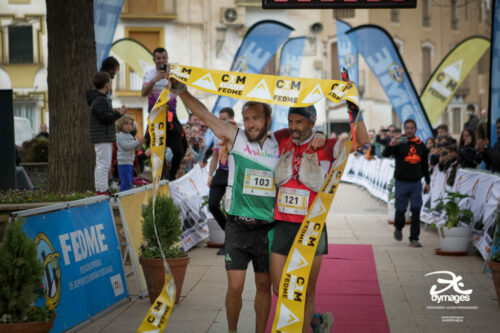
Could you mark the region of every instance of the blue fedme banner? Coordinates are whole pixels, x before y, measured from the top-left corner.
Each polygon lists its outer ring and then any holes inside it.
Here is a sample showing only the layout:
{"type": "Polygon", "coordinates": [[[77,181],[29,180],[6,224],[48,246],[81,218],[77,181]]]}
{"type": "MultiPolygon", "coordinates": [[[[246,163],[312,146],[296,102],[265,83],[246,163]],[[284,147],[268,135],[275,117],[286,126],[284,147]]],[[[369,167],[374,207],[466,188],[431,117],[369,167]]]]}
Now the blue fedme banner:
{"type": "Polygon", "coordinates": [[[36,239],[38,259],[43,263],[43,275],[42,280],[47,299],[53,303],[57,314],[52,333],[62,332],[86,320],[129,295],[128,294],[119,246],[108,200],[84,206],[75,207],[34,216],[27,217],[24,228],[30,238],[36,239]]]}
{"type": "Polygon", "coordinates": [[[121,13],[124,0],[94,0],[94,24],[97,60],[97,68],[100,69],[102,62],[109,54],[117,24],[121,13]]]}
{"type": "MultiPolygon", "coordinates": [[[[358,56],[357,41],[356,36],[347,37],[346,32],[350,30],[351,26],[347,23],[343,21],[336,19],[337,39],[337,44],[338,58],[340,73],[342,73],[344,68],[348,71],[350,80],[354,82],[356,86],[359,90],[358,67],[358,56]]],[[[338,80],[341,78],[331,78],[338,80]]]]}
{"type": "Polygon", "coordinates": [[[496,122],[500,117],[500,1],[496,0],[493,15],[493,20],[491,42],[491,56],[490,89],[489,117],[490,129],[490,140],[491,146],[494,146],[498,139],[496,131],[496,122]]]}
{"type": "Polygon", "coordinates": [[[388,33],[382,28],[374,25],[364,25],[352,29],[346,34],[350,38],[356,38],[359,53],[362,55],[383,88],[395,111],[398,115],[402,123],[408,119],[414,119],[417,125],[417,131],[416,135],[425,142],[426,139],[433,137],[432,130],[417,93],[406,68],[392,39],[388,33]]]}
{"type": "MultiPolygon", "coordinates": [[[[298,77],[300,76],[300,69],[302,61],[303,51],[306,39],[306,37],[296,37],[288,39],[281,50],[280,59],[280,64],[278,74],[279,76],[298,77]]],[[[273,109],[273,117],[271,129],[273,131],[288,127],[288,107],[280,105],[275,105],[273,109]]]]}
{"type": "MultiPolygon", "coordinates": [[[[287,39],[293,28],[280,22],[271,20],[264,20],[256,23],[248,30],[236,54],[230,69],[232,71],[257,74],[261,72],[279,48],[287,39]]],[[[232,107],[236,104],[237,100],[226,96],[219,96],[216,101],[212,111],[216,116],[223,107],[232,107]]],[[[208,130],[205,135],[206,144],[211,146],[214,136],[212,132],[208,130]]]]}

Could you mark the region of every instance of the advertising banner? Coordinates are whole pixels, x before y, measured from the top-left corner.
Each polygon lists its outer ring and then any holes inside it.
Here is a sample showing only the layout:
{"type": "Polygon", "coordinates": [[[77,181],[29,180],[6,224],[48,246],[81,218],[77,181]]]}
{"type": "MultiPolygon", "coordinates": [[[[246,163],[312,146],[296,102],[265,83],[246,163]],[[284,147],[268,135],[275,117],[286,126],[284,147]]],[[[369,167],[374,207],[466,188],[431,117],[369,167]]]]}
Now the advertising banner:
{"type": "Polygon", "coordinates": [[[100,69],[102,62],[109,54],[116,28],[123,6],[124,0],[94,0],[94,30],[96,46],[97,60],[97,68],[100,69]]]}
{"type": "Polygon", "coordinates": [[[353,43],[357,40],[358,50],[365,60],[379,81],[395,111],[398,115],[402,123],[408,119],[414,119],[417,125],[417,130],[416,135],[424,142],[429,138],[433,137],[432,130],[419,97],[412,82],[408,72],[390,35],[383,28],[373,25],[364,25],[350,30],[347,34],[353,43]]]}
{"type": "MultiPolygon", "coordinates": [[[[139,295],[147,295],[147,287],[142,268],[139,262],[140,248],[143,241],[142,232],[142,207],[147,205],[149,200],[153,195],[153,191],[152,186],[139,188],[141,190],[134,190],[120,193],[118,200],[121,214],[122,222],[124,225],[127,238],[129,245],[130,255],[135,267],[135,273],[137,280],[137,286],[139,295]]],[[[160,195],[169,196],[169,189],[168,184],[162,183],[159,187],[158,191],[160,195]]]]}
{"type": "Polygon", "coordinates": [[[347,37],[346,32],[350,30],[351,26],[347,23],[341,20],[336,19],[337,38],[337,42],[338,60],[340,73],[343,73],[344,67],[348,71],[349,75],[349,79],[354,82],[358,88],[358,57],[357,40],[355,36],[347,37]]]}
{"type": "Polygon", "coordinates": [[[83,206],[73,207],[39,215],[27,217],[24,228],[28,236],[36,241],[38,258],[43,264],[43,276],[42,280],[47,300],[54,304],[57,315],[52,332],[62,332],[90,318],[128,296],[126,281],[121,259],[120,248],[108,200],[83,206]]]}
{"type": "Polygon", "coordinates": [[[470,72],[490,46],[490,42],[485,37],[472,37],[463,41],[451,50],[434,72],[424,88],[421,96],[421,100],[428,118],[432,125],[436,125],[443,112],[458,88],[466,78],[470,72]]]}
{"type": "MultiPolygon", "coordinates": [[[[296,77],[300,77],[300,69],[302,61],[302,58],[306,37],[296,37],[288,39],[281,50],[279,71],[278,72],[278,76],[296,77]]],[[[288,109],[290,108],[280,105],[275,105],[273,108],[273,118],[271,126],[271,131],[276,131],[280,129],[288,127],[288,109]]]]}
{"type": "MultiPolygon", "coordinates": [[[[256,23],[249,28],[240,46],[235,55],[230,71],[245,73],[252,73],[257,74],[261,72],[280,47],[287,39],[293,28],[277,21],[265,20],[256,23]]],[[[227,107],[233,107],[237,101],[229,96],[219,96],[214,105],[212,112],[217,115],[222,108],[227,107]]],[[[211,145],[214,137],[212,131],[208,130],[205,135],[206,145],[211,145]]],[[[229,82],[225,84],[227,88],[231,88],[233,83],[229,82]]]]}
{"type": "Polygon", "coordinates": [[[496,129],[496,123],[497,119],[500,119],[500,1],[494,1],[494,7],[492,11],[492,18],[491,55],[490,78],[489,108],[490,144],[494,145],[498,139],[496,129]]]}
{"type": "Polygon", "coordinates": [[[204,199],[203,197],[207,197],[209,193],[209,188],[207,184],[208,174],[208,167],[201,169],[198,163],[190,172],[182,177],[170,183],[170,191],[176,205],[181,208],[181,212],[182,228],[183,232],[181,238],[182,248],[187,251],[200,242],[208,238],[209,231],[207,221],[212,217],[208,210],[208,204],[202,207],[204,199]]]}

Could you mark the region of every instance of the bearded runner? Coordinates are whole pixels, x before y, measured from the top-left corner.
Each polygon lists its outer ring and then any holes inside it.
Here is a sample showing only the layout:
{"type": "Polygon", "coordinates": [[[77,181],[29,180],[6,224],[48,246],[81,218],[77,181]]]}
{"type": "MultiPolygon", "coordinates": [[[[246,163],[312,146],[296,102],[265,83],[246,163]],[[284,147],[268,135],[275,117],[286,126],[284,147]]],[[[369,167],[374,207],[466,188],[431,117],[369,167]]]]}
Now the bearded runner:
{"type": "MultiPolygon", "coordinates": [[[[166,140],[166,131],[168,123],[167,112],[167,103],[170,97],[170,91],[164,88],[149,115],[148,120],[148,126],[151,138],[151,158],[153,182],[153,218],[155,217],[155,201],[161,176],[164,159],[166,140]]],[[[166,325],[174,304],[176,296],[176,291],[175,282],[167,262],[158,237],[155,221],[153,220],[155,232],[162,257],[165,269],[164,285],[158,297],[157,297],[137,331],[138,332],[162,332],[166,325]]]]}
{"type": "MultiPolygon", "coordinates": [[[[334,139],[328,139],[323,147],[315,151],[308,149],[308,143],[311,139],[313,129],[316,118],[316,111],[313,105],[305,108],[290,108],[288,116],[289,130],[292,137],[280,141],[280,160],[275,171],[275,179],[278,190],[275,211],[276,225],[271,257],[271,272],[274,293],[279,297],[273,325],[273,332],[308,332],[309,324],[313,325],[313,332],[330,332],[333,324],[333,315],[329,312],[325,314],[315,314],[315,291],[322,260],[322,255],[327,253],[328,245],[325,224],[327,214],[343,172],[352,143],[348,141],[339,152],[340,142],[334,139]],[[335,165],[326,178],[333,161],[337,158],[335,165]]],[[[367,142],[366,127],[361,123],[357,131],[360,144],[367,142]]]]}

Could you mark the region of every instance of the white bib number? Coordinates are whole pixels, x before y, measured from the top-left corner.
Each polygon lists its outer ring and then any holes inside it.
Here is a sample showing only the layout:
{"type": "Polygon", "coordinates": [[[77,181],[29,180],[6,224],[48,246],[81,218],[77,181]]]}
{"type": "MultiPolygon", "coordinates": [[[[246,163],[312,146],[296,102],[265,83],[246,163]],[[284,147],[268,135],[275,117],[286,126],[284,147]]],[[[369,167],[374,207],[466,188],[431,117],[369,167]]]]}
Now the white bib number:
{"type": "Polygon", "coordinates": [[[302,215],[306,215],[308,210],[308,204],[310,191],[306,190],[296,189],[291,188],[281,187],[278,194],[278,211],[282,213],[291,214],[302,215]]]}
{"type": "Polygon", "coordinates": [[[251,169],[246,169],[245,174],[243,188],[243,193],[258,196],[275,197],[275,189],[273,173],[272,171],[257,170],[251,169]]]}

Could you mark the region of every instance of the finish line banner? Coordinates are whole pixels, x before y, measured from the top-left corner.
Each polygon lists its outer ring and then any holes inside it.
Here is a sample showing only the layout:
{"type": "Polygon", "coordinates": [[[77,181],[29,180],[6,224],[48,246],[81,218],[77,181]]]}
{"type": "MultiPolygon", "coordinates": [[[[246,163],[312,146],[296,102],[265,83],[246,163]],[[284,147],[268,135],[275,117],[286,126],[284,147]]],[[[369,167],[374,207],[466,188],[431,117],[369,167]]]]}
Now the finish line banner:
{"type": "Polygon", "coordinates": [[[187,66],[176,64],[172,64],[170,76],[188,85],[209,93],[246,100],[286,106],[302,107],[314,104],[323,98],[327,98],[337,104],[343,100],[347,100],[359,107],[359,95],[356,86],[339,80],[330,80],[288,77],[214,70],[187,66]]]}

